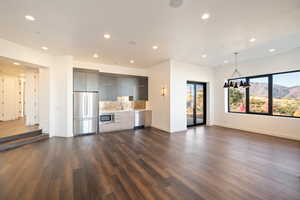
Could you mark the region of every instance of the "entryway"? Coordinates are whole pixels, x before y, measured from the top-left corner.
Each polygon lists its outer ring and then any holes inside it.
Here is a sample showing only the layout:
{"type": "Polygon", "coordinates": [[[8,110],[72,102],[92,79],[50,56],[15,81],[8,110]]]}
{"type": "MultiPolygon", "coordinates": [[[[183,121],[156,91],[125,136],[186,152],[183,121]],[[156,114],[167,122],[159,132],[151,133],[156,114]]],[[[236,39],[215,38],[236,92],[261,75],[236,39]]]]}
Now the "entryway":
{"type": "MultiPolygon", "coordinates": [[[[42,134],[42,129],[48,121],[46,117],[42,115],[42,126],[39,125],[40,119],[40,114],[39,110],[40,101],[47,101],[46,95],[48,88],[48,80],[45,76],[45,70],[43,70],[37,66],[33,66],[29,63],[19,62],[6,58],[0,57],[0,152],[49,138],[47,134],[42,134]],[[39,79],[39,75],[41,70],[43,75],[42,80],[39,79]]],[[[47,110],[47,109],[41,106],[41,110],[47,110]]],[[[47,105],[43,103],[40,105],[47,105]]],[[[46,112],[45,115],[49,115],[46,112]]]]}
{"type": "Polygon", "coordinates": [[[0,138],[9,137],[39,129],[38,106],[39,77],[38,68],[32,68],[17,62],[13,62],[8,59],[2,58],[0,60],[0,138]]]}
{"type": "Polygon", "coordinates": [[[187,105],[186,103],[187,125],[188,127],[193,126],[206,124],[206,83],[190,81],[187,81],[187,105]]]}

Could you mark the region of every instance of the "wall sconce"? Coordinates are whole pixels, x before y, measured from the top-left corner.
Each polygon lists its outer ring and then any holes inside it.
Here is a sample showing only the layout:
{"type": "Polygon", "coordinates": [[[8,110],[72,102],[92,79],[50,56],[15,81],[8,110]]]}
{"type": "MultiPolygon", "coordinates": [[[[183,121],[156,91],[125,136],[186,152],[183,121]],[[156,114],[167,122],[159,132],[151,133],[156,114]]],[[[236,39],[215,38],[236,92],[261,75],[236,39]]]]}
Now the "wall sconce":
{"type": "Polygon", "coordinates": [[[161,96],[166,96],[167,92],[167,89],[163,86],[161,89],[161,96]]]}

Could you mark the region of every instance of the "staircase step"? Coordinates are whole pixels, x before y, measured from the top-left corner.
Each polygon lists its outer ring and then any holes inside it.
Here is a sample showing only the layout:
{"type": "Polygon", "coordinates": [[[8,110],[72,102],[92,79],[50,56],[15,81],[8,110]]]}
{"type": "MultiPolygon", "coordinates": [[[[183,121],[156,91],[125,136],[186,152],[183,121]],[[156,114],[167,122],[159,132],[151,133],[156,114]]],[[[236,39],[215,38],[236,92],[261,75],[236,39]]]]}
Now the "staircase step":
{"type": "Polygon", "coordinates": [[[0,152],[10,150],[19,147],[36,142],[43,140],[49,139],[49,135],[47,134],[38,134],[38,135],[23,137],[25,138],[20,138],[13,140],[8,141],[6,142],[0,143],[0,152]]]}
{"type": "Polygon", "coordinates": [[[42,134],[42,129],[38,129],[36,130],[35,130],[19,134],[15,135],[2,138],[0,138],[0,145],[7,142],[16,140],[25,138],[35,136],[42,134]]]}

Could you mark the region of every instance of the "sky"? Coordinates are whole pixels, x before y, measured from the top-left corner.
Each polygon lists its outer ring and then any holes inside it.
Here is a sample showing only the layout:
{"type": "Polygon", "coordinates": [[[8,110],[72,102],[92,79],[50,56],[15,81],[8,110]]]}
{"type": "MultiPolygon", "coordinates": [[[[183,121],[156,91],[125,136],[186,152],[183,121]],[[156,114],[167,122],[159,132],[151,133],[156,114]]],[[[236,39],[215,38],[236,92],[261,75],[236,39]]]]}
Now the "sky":
{"type": "Polygon", "coordinates": [[[287,87],[300,86],[300,72],[295,72],[297,73],[290,73],[275,75],[273,77],[273,83],[275,84],[282,85],[287,87]]]}
{"type": "MultiPolygon", "coordinates": [[[[300,72],[296,72],[294,73],[287,73],[275,75],[273,75],[273,84],[285,86],[287,87],[300,86],[300,72]]],[[[257,78],[256,77],[255,82],[263,83],[266,83],[267,78],[263,78],[265,77],[261,78],[257,78]]]]}

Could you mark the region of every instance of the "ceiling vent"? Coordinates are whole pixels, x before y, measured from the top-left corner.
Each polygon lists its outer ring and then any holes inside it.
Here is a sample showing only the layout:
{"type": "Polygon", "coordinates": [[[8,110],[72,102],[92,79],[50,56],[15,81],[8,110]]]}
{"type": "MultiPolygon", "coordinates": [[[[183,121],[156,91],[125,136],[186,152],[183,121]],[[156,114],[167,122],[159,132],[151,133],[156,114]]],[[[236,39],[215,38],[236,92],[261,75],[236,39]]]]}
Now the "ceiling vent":
{"type": "Polygon", "coordinates": [[[183,0],[170,0],[169,6],[173,8],[177,8],[181,6],[183,4],[183,0]]]}

